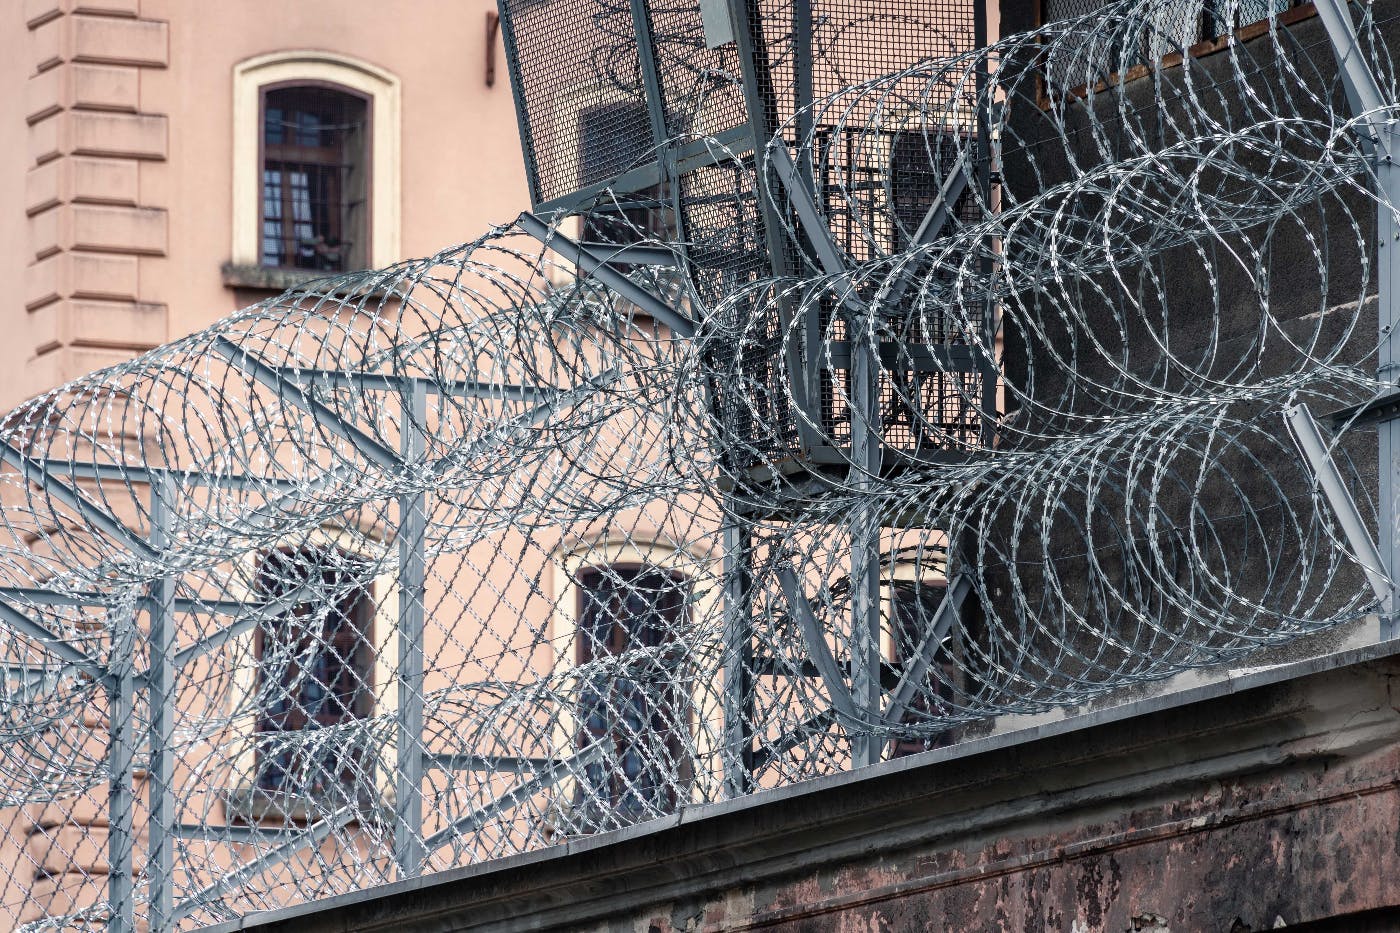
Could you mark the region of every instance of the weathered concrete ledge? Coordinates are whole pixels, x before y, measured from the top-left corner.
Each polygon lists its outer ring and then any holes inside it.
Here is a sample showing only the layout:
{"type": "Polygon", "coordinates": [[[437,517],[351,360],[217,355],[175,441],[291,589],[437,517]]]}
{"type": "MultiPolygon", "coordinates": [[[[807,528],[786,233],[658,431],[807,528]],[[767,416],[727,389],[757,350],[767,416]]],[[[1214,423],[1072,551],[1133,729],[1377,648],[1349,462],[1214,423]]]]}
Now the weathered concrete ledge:
{"type": "Polygon", "coordinates": [[[876,929],[1122,931],[1141,930],[1400,929],[1400,721],[1396,697],[1400,642],[1389,642],[1258,670],[1184,690],[719,804],[688,809],[674,817],[532,853],[250,917],[211,929],[219,931],[421,931],[581,929],[613,930],[876,929]]]}

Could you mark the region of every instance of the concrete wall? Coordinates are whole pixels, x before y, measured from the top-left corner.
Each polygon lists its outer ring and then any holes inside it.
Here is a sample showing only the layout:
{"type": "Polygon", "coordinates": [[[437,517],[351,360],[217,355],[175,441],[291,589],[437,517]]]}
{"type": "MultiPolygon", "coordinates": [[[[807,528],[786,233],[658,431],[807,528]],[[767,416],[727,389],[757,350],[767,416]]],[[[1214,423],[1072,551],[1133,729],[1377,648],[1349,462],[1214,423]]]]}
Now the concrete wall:
{"type": "Polygon", "coordinates": [[[673,818],[539,852],[217,927],[217,931],[424,931],[560,929],[615,933],[738,930],[1104,931],[1400,930],[1400,781],[1400,715],[1393,696],[1400,663],[1385,650],[1365,649],[1277,668],[1123,709],[1092,714],[1022,734],[977,741],[727,803],[688,810],[673,818]]]}

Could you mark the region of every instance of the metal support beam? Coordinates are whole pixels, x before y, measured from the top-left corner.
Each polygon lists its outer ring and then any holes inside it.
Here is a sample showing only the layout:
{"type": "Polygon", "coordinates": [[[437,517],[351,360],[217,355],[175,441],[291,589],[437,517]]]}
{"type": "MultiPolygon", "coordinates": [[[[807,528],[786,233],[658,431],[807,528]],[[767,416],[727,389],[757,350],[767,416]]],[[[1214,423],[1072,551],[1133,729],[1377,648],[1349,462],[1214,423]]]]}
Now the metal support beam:
{"type": "Polygon", "coordinates": [[[422,757],[423,765],[445,771],[479,771],[525,773],[532,773],[552,766],[558,763],[557,759],[534,757],[504,756],[493,756],[470,753],[424,753],[422,757]]]}
{"type": "Polygon", "coordinates": [[[603,746],[596,743],[568,758],[557,761],[528,780],[524,781],[502,794],[485,806],[462,816],[424,841],[424,849],[430,854],[448,843],[461,834],[475,831],[502,812],[520,805],[531,797],[569,775],[580,771],[603,756],[603,746]]]}
{"type": "Polygon", "coordinates": [[[638,285],[604,260],[551,227],[537,215],[526,212],[519,215],[518,224],[522,230],[565,259],[582,269],[620,297],[633,304],[679,336],[694,337],[695,323],[650,292],[638,285]]]}
{"type": "Polygon", "coordinates": [[[769,764],[815,736],[824,735],[834,723],[835,718],[831,709],[823,710],[808,718],[773,742],[767,742],[754,754],[753,771],[758,772],[769,764]]]}
{"type": "Polygon", "coordinates": [[[277,368],[239,346],[223,335],[217,335],[210,345],[233,365],[311,416],[322,429],[352,445],[361,455],[382,468],[396,470],[400,465],[399,458],[381,443],[345,420],[336,412],[310,394],[305,387],[288,378],[277,368]]]}
{"type": "MultiPolygon", "coordinates": [[[[399,525],[397,530],[399,618],[398,631],[399,666],[396,735],[397,765],[394,840],[394,854],[400,879],[418,876],[426,856],[422,841],[423,813],[423,757],[420,750],[423,739],[424,711],[424,663],[427,496],[421,489],[398,497],[399,525]]],[[[400,417],[401,455],[406,464],[420,464],[426,453],[426,395],[421,385],[404,386],[400,417]]]]}
{"type": "MultiPolygon", "coordinates": [[[[148,928],[155,933],[163,933],[172,926],[174,845],[175,818],[173,737],[176,704],[174,663],[176,635],[175,608],[175,579],[167,572],[154,581],[149,602],[148,669],[146,685],[150,718],[148,740],[149,755],[147,785],[148,797],[148,928]]],[[[162,552],[173,545],[170,533],[174,488],[168,476],[150,486],[151,545],[162,552]]]]}
{"type": "MultiPolygon", "coordinates": [[[[1377,249],[1378,327],[1377,379],[1393,386],[1400,375],[1400,359],[1396,331],[1400,324],[1400,262],[1394,254],[1400,249],[1400,230],[1395,213],[1400,207],[1400,168],[1393,159],[1400,137],[1395,128],[1396,104],[1383,90],[1384,86],[1365,60],[1346,0],[1317,0],[1316,7],[1334,50],[1352,114],[1363,119],[1374,164],[1377,211],[1376,245],[1377,249]]],[[[1400,465],[1400,424],[1393,419],[1378,422],[1378,465],[1377,542],[1373,545],[1328,457],[1325,468],[1313,463],[1321,485],[1330,469],[1339,494],[1328,494],[1341,521],[1355,523],[1355,530],[1346,530],[1349,541],[1382,605],[1381,638],[1391,638],[1400,633],[1394,614],[1394,584],[1400,577],[1400,541],[1397,469],[1400,465]]],[[[1310,414],[1304,408],[1302,417],[1287,413],[1297,435],[1297,427],[1321,440],[1310,414]]]]}
{"type": "MultiPolygon", "coordinates": [[[[957,201],[966,189],[968,181],[962,164],[958,163],[945,179],[938,193],[912,237],[911,248],[922,246],[932,243],[942,231],[957,201]]],[[[907,274],[899,277],[882,297],[886,303],[895,304],[902,298],[912,282],[912,276],[907,274]]]]}
{"type": "Polygon", "coordinates": [[[109,775],[107,808],[108,828],[108,873],[109,933],[136,933],[134,852],[135,832],[134,784],[136,735],[134,656],[135,648],[135,620],[131,618],[111,619],[113,666],[113,675],[108,687],[108,767],[109,775]]]}
{"type": "Polygon", "coordinates": [[[809,187],[805,183],[785,144],[778,142],[768,147],[773,166],[802,228],[815,252],[819,264],[828,275],[837,276],[846,274],[848,270],[844,257],[832,238],[829,227],[813,200],[809,187]]]}
{"type": "Polygon", "coordinates": [[[333,832],[337,831],[359,816],[359,810],[354,806],[346,806],[334,812],[255,860],[245,863],[231,871],[218,881],[206,887],[173,909],[171,917],[172,925],[227,893],[240,887],[259,874],[285,861],[300,849],[318,844],[333,832]]]}
{"type": "MultiPolygon", "coordinates": [[[[882,701],[880,633],[880,522],[873,495],[866,494],[852,512],[850,523],[851,545],[850,565],[852,694],[865,722],[874,722],[882,701]]],[[[851,401],[851,461],[848,483],[856,489],[873,493],[881,470],[883,455],[877,380],[879,370],[872,341],[863,316],[853,322],[859,329],[852,336],[851,401]]],[[[866,731],[852,735],[853,766],[871,766],[880,760],[884,745],[873,733],[866,731]]]]}
{"type": "Polygon", "coordinates": [[[777,576],[790,610],[796,621],[809,656],[826,684],[832,704],[838,715],[844,718],[847,725],[861,721],[857,713],[856,703],[826,640],[820,625],[813,614],[794,570],[790,565],[781,565],[776,569],[777,576]]]}
{"type": "Polygon", "coordinates": [[[613,367],[588,379],[576,386],[556,392],[538,405],[519,414],[474,440],[463,449],[452,454],[452,461],[457,462],[468,461],[507,442],[512,432],[518,432],[540,423],[559,411],[562,406],[584,398],[619,380],[622,376],[621,367],[613,367]]]}
{"type": "Polygon", "coordinates": [[[724,577],[723,727],[724,743],[723,765],[726,797],[745,796],[753,790],[754,754],[753,737],[752,552],[752,529],[749,523],[735,515],[726,502],[726,519],[723,531],[724,577]]]}
{"type": "Polygon", "coordinates": [[[55,499],[77,512],[88,524],[141,557],[151,559],[155,554],[143,539],[113,516],[109,511],[94,503],[76,489],[46,470],[39,462],[4,441],[0,446],[0,459],[20,472],[26,481],[42,488],[45,494],[55,499]]]}
{"type": "MultiPolygon", "coordinates": [[[[289,612],[309,597],[313,599],[317,598],[315,591],[303,584],[275,599],[259,603],[227,604],[239,607],[239,616],[229,625],[215,631],[175,653],[171,663],[177,671],[195,658],[221,647],[229,641],[249,631],[258,621],[289,612]]],[[[190,602],[196,605],[213,605],[196,601],[190,602]]],[[[175,600],[177,609],[183,601],[175,600]]]]}
{"type": "Polygon", "coordinates": [[[519,401],[534,401],[552,390],[539,387],[464,380],[437,381],[420,377],[393,374],[278,366],[272,368],[284,377],[295,382],[312,386],[365,391],[401,391],[407,386],[428,394],[519,401]]]}
{"type": "Polygon", "coordinates": [[[198,470],[173,469],[122,464],[86,462],[49,458],[34,461],[50,475],[72,478],[124,483],[152,483],[164,477],[180,480],[190,485],[218,488],[244,488],[250,486],[273,486],[285,489],[295,488],[297,484],[288,480],[261,476],[255,477],[239,474],[220,475],[198,470]]]}
{"type": "Polygon", "coordinates": [[[51,631],[45,626],[5,602],[0,600],[0,622],[9,626],[25,636],[41,643],[45,649],[99,681],[107,681],[109,674],[104,664],[51,631]]]}
{"type": "Polygon", "coordinates": [[[948,588],[935,614],[892,693],[885,709],[883,718],[887,724],[894,725],[899,723],[919,687],[925,683],[928,671],[937,652],[947,639],[953,623],[957,619],[962,603],[971,591],[971,583],[967,575],[959,575],[948,588]]]}
{"type": "Polygon", "coordinates": [[[1364,58],[1350,13],[1347,0],[1316,0],[1315,6],[1335,53],[1349,106],[1356,117],[1364,117],[1370,142],[1379,148],[1381,158],[1388,157],[1392,152],[1387,127],[1391,117],[1385,111],[1392,106],[1364,58]]]}
{"type": "MultiPolygon", "coordinates": [[[[1354,556],[1362,568],[1379,604],[1383,627],[1393,626],[1394,602],[1394,585],[1387,572],[1382,553],[1375,544],[1353,499],[1328,451],[1328,446],[1308,408],[1301,404],[1285,408],[1285,419],[1301,452],[1311,468],[1319,488],[1330,504],[1354,556]]],[[[1383,463],[1382,474],[1387,470],[1383,463]]]]}

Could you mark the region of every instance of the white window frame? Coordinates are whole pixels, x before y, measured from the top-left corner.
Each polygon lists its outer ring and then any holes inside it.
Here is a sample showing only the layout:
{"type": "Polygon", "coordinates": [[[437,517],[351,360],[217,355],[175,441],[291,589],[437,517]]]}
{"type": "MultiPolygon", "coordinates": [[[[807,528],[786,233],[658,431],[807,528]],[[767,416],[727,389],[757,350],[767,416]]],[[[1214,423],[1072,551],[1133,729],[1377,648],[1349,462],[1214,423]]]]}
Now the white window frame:
{"type": "Polygon", "coordinates": [[[335,53],[315,50],[293,50],[256,56],[237,63],[233,70],[232,223],[230,259],[234,266],[258,266],[261,260],[261,101],[263,87],[309,82],[337,85],[365,95],[370,103],[371,121],[368,231],[369,249],[364,256],[370,268],[381,268],[401,259],[401,89],[398,77],[368,62],[335,53]]]}

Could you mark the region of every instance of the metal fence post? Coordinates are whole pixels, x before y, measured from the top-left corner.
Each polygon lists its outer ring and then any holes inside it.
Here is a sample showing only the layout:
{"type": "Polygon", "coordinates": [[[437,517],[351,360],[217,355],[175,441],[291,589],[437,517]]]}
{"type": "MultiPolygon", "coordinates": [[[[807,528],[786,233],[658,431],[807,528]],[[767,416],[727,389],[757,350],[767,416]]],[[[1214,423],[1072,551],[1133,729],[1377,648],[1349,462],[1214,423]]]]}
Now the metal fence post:
{"type": "MultiPolygon", "coordinates": [[[[856,726],[852,734],[852,766],[858,768],[880,762],[883,744],[870,729],[882,706],[880,635],[880,525],[878,512],[870,496],[865,496],[851,518],[851,640],[850,645],[852,693],[856,711],[866,719],[866,727],[856,726]]],[[[851,373],[852,455],[851,485],[862,490],[874,490],[882,462],[877,386],[878,372],[873,335],[866,330],[870,324],[863,314],[853,321],[860,330],[851,335],[852,363],[851,373]]]]}
{"type": "Polygon", "coordinates": [[[725,795],[732,798],[746,795],[753,790],[753,722],[752,571],[752,530],[748,522],[734,514],[731,508],[726,508],[725,525],[723,532],[725,593],[723,699],[724,769],[725,795]]]}
{"type": "MultiPolygon", "coordinates": [[[[399,496],[398,560],[399,620],[398,640],[399,664],[396,750],[397,754],[394,854],[401,878],[419,875],[428,852],[424,851],[422,785],[424,759],[421,747],[423,732],[425,549],[427,493],[412,492],[399,496]]],[[[401,455],[406,465],[420,463],[425,452],[426,392],[420,380],[409,380],[403,386],[400,434],[401,455]]]]}
{"type": "MultiPolygon", "coordinates": [[[[1400,360],[1395,333],[1400,317],[1396,308],[1396,297],[1400,292],[1400,265],[1395,255],[1400,248],[1400,229],[1396,222],[1395,211],[1400,208],[1400,172],[1394,162],[1395,147],[1400,144],[1400,135],[1391,121],[1383,131],[1383,144],[1376,149],[1377,165],[1376,169],[1379,200],[1377,207],[1378,297],[1378,318],[1379,340],[1377,370],[1378,379],[1393,385],[1400,375],[1400,360]]],[[[1400,538],[1397,534],[1397,458],[1400,454],[1400,422],[1392,418],[1378,422],[1378,534],[1379,550],[1392,586],[1400,579],[1400,538]]],[[[1384,640],[1400,636],[1392,596],[1391,611],[1381,619],[1380,637],[1384,640]]]]}
{"type": "MultiPolygon", "coordinates": [[[[1377,208],[1376,234],[1378,307],[1377,381],[1388,383],[1393,393],[1400,370],[1400,354],[1397,350],[1395,329],[1400,320],[1395,303],[1400,292],[1400,264],[1394,256],[1400,245],[1400,230],[1394,212],[1400,208],[1400,174],[1394,161],[1400,139],[1395,122],[1396,102],[1390,99],[1365,59],[1351,17],[1348,0],[1317,0],[1316,7],[1338,61],[1339,73],[1350,108],[1359,121],[1358,129],[1374,161],[1377,208]]],[[[1392,589],[1400,578],[1400,538],[1397,534],[1397,456],[1400,452],[1400,427],[1393,417],[1378,421],[1378,546],[1392,589]]],[[[1400,635],[1400,628],[1392,612],[1381,619],[1380,636],[1383,641],[1400,635]]]]}
{"type": "Polygon", "coordinates": [[[113,933],[135,933],[135,906],[133,860],[134,822],[134,770],[135,692],[133,619],[108,619],[113,628],[112,649],[112,675],[108,685],[109,778],[108,793],[108,899],[110,910],[109,930],[113,933]]]}
{"type": "MultiPolygon", "coordinates": [[[[172,873],[175,808],[172,785],[173,757],[171,738],[173,728],[175,631],[174,618],[175,580],[167,573],[154,584],[150,606],[149,659],[147,690],[150,713],[148,777],[148,857],[147,864],[149,929],[154,933],[162,933],[171,925],[173,901],[172,873]]],[[[159,551],[170,547],[170,513],[173,485],[169,475],[159,475],[151,479],[151,544],[159,551]]]]}

